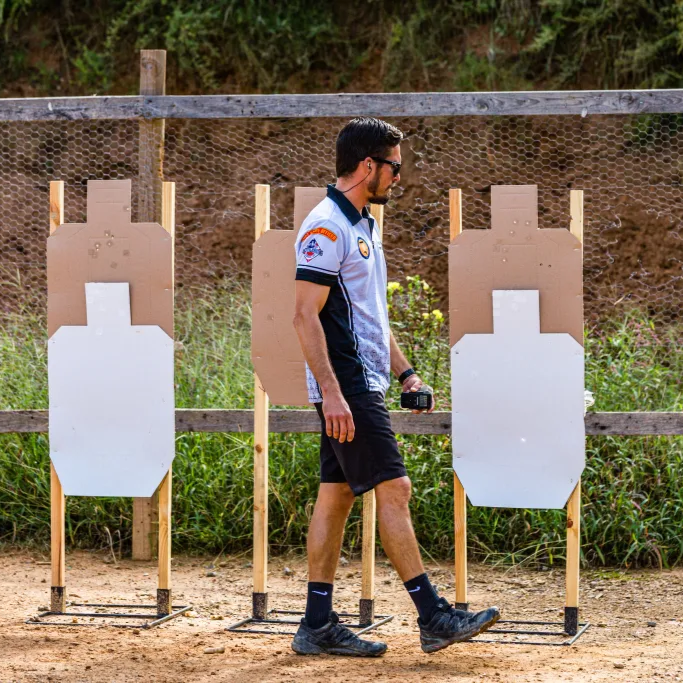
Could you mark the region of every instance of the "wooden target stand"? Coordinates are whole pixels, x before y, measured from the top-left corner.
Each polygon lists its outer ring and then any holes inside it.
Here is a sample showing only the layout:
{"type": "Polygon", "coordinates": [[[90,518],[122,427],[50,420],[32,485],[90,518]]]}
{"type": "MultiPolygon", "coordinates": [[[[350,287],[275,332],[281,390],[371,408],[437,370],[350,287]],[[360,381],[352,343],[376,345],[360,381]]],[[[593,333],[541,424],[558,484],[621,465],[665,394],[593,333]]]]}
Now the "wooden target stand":
{"type": "MultiPolygon", "coordinates": [[[[499,620],[496,627],[486,631],[486,638],[475,638],[470,642],[551,646],[569,646],[574,644],[590,626],[589,622],[579,623],[580,530],[581,484],[580,479],[567,502],[567,528],[566,593],[563,622],[554,622],[523,620],[499,620]],[[527,640],[522,637],[544,638],[548,640],[527,640]],[[494,634],[503,637],[493,639],[488,636],[494,634]]],[[[467,555],[467,499],[465,489],[454,471],[455,589],[455,609],[468,610],[467,555]]],[[[570,190],[570,232],[583,244],[583,190],[570,190]]],[[[451,189],[449,193],[450,239],[451,243],[462,231],[462,195],[460,189],[451,189]]]]}
{"type": "MultiPolygon", "coordinates": [[[[26,624],[57,626],[100,626],[103,619],[112,626],[120,628],[153,628],[190,610],[192,605],[172,606],[171,575],[171,524],[172,468],[166,474],[157,490],[158,502],[158,584],[156,605],[85,603],[66,601],[65,524],[65,496],[55,468],[51,462],[50,467],[51,544],[51,583],[50,608],[27,620],[26,624]],[[61,621],[57,618],[69,618],[61,621]]],[[[50,235],[64,222],[64,181],[50,181],[50,235]]],[[[162,185],[162,227],[173,235],[175,230],[175,183],[165,181],[162,185]]]]}
{"type": "MultiPolygon", "coordinates": [[[[295,635],[295,630],[279,630],[278,626],[299,625],[304,612],[268,608],[268,454],[269,436],[268,421],[269,399],[258,377],[254,373],[254,482],[253,573],[252,615],[229,626],[225,629],[232,632],[277,635],[295,635]]],[[[371,490],[363,495],[362,534],[362,567],[361,594],[358,614],[339,613],[342,624],[355,630],[358,635],[377,628],[393,619],[393,615],[375,615],[374,585],[375,581],[376,515],[375,491],[371,490]]],[[[255,185],[255,240],[259,239],[270,227],[270,185],[255,185]]],[[[371,205],[371,212],[381,236],[383,228],[383,205],[371,205]]]]}

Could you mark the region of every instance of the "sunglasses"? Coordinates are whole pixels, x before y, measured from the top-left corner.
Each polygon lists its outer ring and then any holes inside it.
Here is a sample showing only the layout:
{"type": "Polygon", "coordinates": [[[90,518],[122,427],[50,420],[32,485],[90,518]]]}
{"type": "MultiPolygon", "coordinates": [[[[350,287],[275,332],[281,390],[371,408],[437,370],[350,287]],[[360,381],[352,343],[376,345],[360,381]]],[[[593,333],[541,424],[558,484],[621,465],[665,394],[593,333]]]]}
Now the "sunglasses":
{"type": "Polygon", "coordinates": [[[370,157],[373,161],[390,165],[392,168],[392,172],[394,178],[399,175],[401,169],[402,163],[388,160],[383,158],[372,156],[374,157],[370,157]]]}

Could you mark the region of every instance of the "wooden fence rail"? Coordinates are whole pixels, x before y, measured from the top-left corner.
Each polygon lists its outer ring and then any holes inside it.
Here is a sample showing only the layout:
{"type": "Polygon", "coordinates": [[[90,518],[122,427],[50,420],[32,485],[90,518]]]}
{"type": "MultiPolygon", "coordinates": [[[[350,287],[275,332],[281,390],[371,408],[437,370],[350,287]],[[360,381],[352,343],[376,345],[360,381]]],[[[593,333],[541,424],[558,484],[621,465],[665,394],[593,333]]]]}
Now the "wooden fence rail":
{"type": "Polygon", "coordinates": [[[571,115],[683,113],[683,89],[656,90],[489,92],[467,93],[399,93],[250,95],[154,96],[150,95],[32,98],[0,98],[0,121],[67,121],[113,119],[191,119],[349,117],[364,115],[390,117],[488,115],[571,115]]]}
{"type": "MultiPolygon", "coordinates": [[[[625,436],[652,435],[666,436],[683,435],[683,412],[593,412],[587,414],[585,420],[587,435],[625,436]]],[[[176,409],[176,432],[238,432],[253,433],[253,410],[226,410],[176,409]]],[[[400,434],[447,435],[451,433],[451,413],[446,411],[436,412],[430,415],[416,415],[401,411],[390,411],[394,430],[400,434]]],[[[320,423],[316,412],[312,410],[292,409],[269,410],[269,432],[274,433],[317,433],[320,429],[320,423]]],[[[42,433],[48,431],[48,410],[25,410],[21,411],[0,411],[0,433],[42,433]]]]}

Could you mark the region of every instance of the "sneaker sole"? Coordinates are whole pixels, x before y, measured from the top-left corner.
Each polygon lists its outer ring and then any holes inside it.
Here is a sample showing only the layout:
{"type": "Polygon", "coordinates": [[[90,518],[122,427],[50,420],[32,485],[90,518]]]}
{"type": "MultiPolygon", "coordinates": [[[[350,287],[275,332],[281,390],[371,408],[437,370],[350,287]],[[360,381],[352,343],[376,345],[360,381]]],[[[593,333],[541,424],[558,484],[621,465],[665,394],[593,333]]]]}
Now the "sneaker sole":
{"type": "Polygon", "coordinates": [[[326,654],[341,656],[364,657],[378,657],[383,655],[386,651],[387,647],[375,653],[354,651],[354,650],[341,649],[333,648],[325,649],[317,645],[310,643],[302,643],[292,642],[291,647],[296,654],[313,656],[317,655],[326,654]]]}
{"type": "Polygon", "coordinates": [[[472,633],[461,633],[456,635],[450,639],[446,640],[441,640],[432,643],[422,644],[422,649],[424,653],[430,654],[446,648],[447,647],[458,642],[463,642],[471,639],[491,628],[500,618],[501,614],[498,614],[490,621],[482,625],[479,629],[472,633]]]}

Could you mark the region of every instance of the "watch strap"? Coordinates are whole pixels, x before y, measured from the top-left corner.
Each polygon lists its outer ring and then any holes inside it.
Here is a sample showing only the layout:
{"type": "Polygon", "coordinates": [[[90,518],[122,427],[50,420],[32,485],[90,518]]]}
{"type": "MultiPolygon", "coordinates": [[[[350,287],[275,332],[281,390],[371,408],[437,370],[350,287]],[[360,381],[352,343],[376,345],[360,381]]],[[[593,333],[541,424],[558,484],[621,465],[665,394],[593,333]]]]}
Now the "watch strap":
{"type": "Polygon", "coordinates": [[[402,384],[411,376],[417,373],[415,371],[412,367],[404,371],[398,378],[398,383],[402,384]]]}

